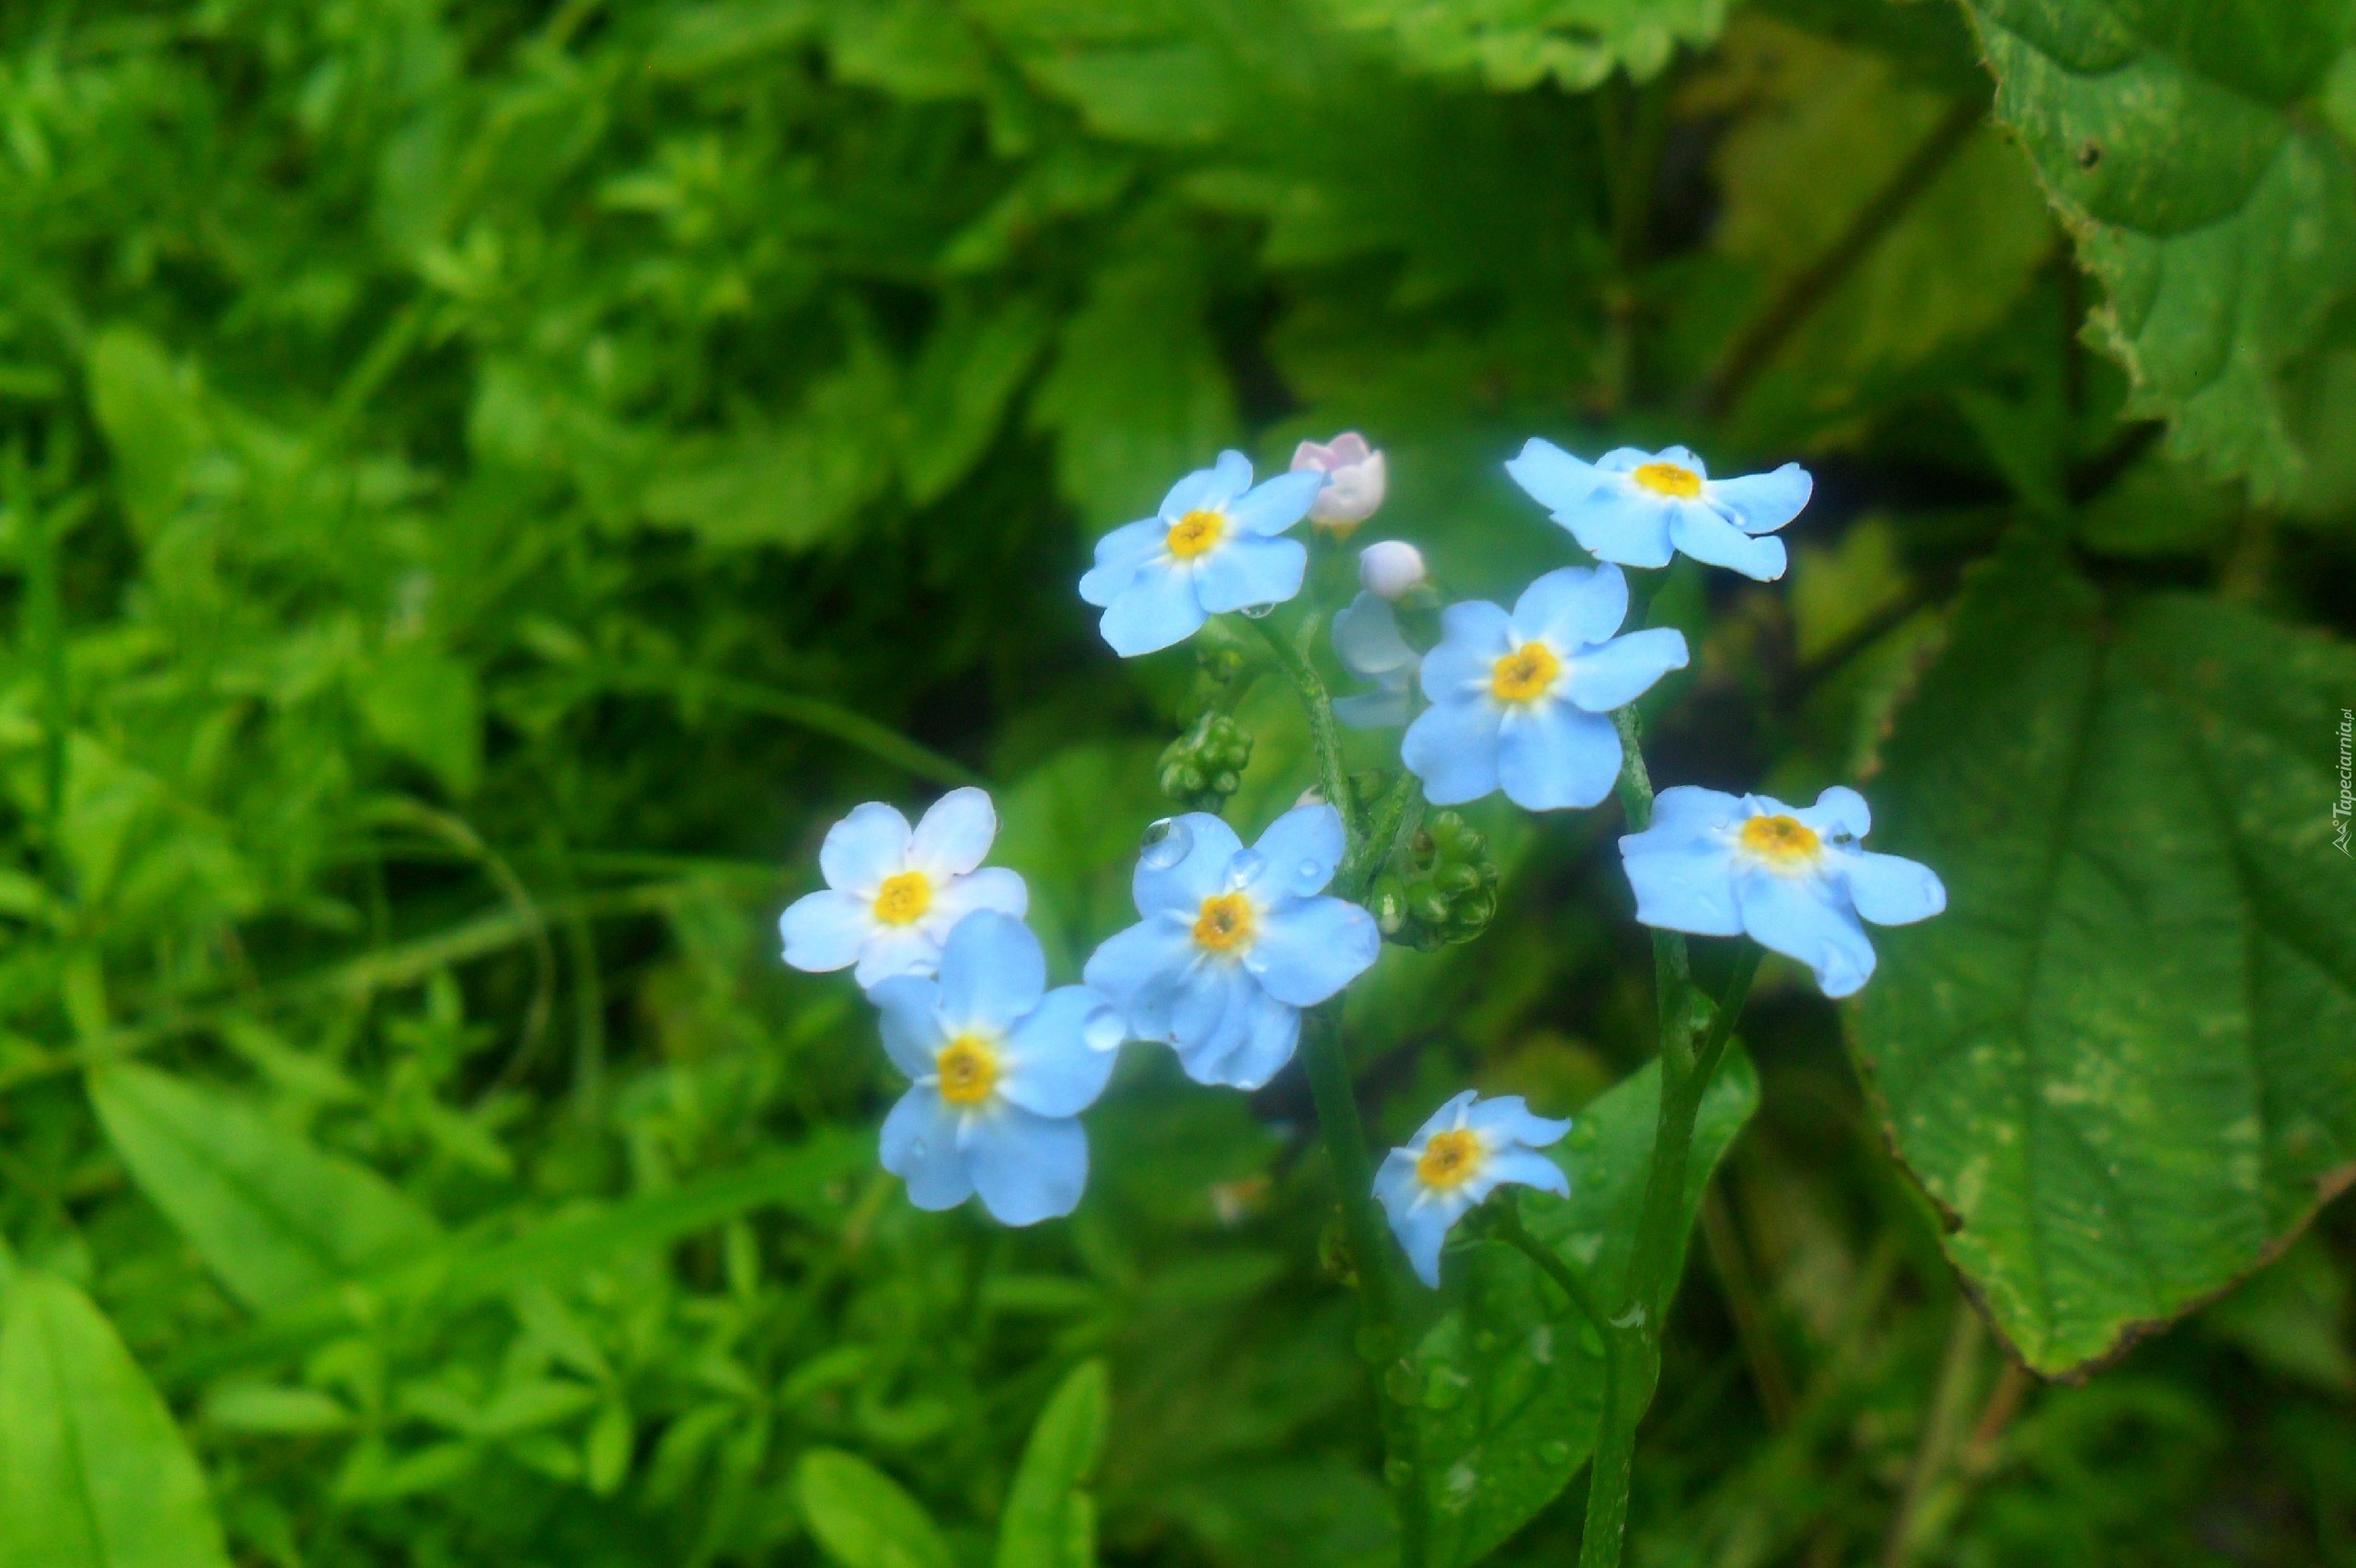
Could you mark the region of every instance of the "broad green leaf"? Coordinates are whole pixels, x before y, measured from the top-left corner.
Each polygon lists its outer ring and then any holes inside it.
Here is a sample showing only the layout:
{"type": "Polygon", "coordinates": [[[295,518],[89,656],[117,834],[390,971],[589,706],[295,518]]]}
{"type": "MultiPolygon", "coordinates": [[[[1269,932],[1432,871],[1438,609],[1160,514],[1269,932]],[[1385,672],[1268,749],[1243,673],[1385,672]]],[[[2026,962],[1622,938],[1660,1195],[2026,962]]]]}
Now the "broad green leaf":
{"type": "MultiPolygon", "coordinates": [[[[1463,1298],[1427,1333],[1415,1356],[1435,1563],[1445,1568],[1478,1562],[1559,1493],[1592,1451],[1601,1403],[1602,1341],[1552,1285],[1517,1251],[1491,1244],[1448,1261],[1450,1274],[1461,1270],[1463,1298]]],[[[1526,1198],[1522,1209],[1530,1229],[1583,1277],[1600,1300],[1615,1300],[1623,1285],[1659,1107],[1657,1061],[1623,1080],[1587,1107],[1551,1155],[1571,1177],[1569,1199],[1526,1198]]],[[[1687,1197],[1687,1229],[1716,1162],[1758,1106],[1758,1084],[1752,1066],[1738,1048],[1733,1048],[1698,1113],[1687,1197]]]]}
{"type": "Polygon", "coordinates": [[[1517,92],[1550,78],[1570,91],[1586,91],[1622,68],[1641,81],[1660,74],[1680,45],[1698,49],[1715,39],[1725,21],[1728,0],[1456,0],[1442,6],[1421,0],[1327,0],[1335,15],[1347,27],[1382,29],[1391,35],[1403,61],[1415,68],[1446,74],[1476,72],[1496,88],[1517,92]]]}
{"type": "Polygon", "coordinates": [[[190,468],[204,444],[204,424],[200,409],[161,346],[135,329],[117,326],[99,332],[91,343],[87,371],[92,409],[112,451],[120,499],[133,525],[144,535],[152,535],[177,509],[187,489],[190,468]]]}
{"type": "Polygon", "coordinates": [[[955,1558],[923,1507],[892,1479],[863,1459],[840,1450],[815,1448],[803,1455],[793,1473],[794,1493],[811,1530],[830,1559],[843,1568],[954,1568],[955,1558]]]}
{"type": "Polygon", "coordinates": [[[44,1273],[17,1274],[0,1304],[0,1568],[229,1568],[204,1479],[166,1407],[104,1316],[73,1286],[44,1273]]]}
{"type": "Polygon", "coordinates": [[[1094,1568],[1094,1501],[1086,1488],[1102,1451],[1109,1407],[1107,1375],[1103,1362],[1091,1360],[1073,1370],[1057,1389],[1034,1427],[1002,1516],[995,1558],[997,1568],[1094,1568]]]}
{"type": "Polygon", "coordinates": [[[1873,793],[1879,822],[1873,847],[1924,859],[1947,880],[1949,910],[1924,925],[1875,933],[1884,962],[1854,1016],[1855,1054],[1884,1105],[1894,1148],[1949,1219],[1946,1247],[1996,1328],[2031,1368],[2052,1376],[2083,1368],[2229,1286],[2282,1244],[2356,1170],[2356,878],[2334,841],[2339,726],[2356,677],[2350,649],[2207,597],[2173,593],[2113,605],[2047,547],[2024,538],[1980,572],[1955,615],[1948,648],[1899,721],[1873,793]]]}
{"type": "Polygon", "coordinates": [[[441,1235],[434,1220],[411,1199],[370,1170],[326,1152],[237,1100],[125,1061],[97,1069],[89,1075],[89,1096],[111,1143],[143,1192],[168,1216],[233,1294],[252,1308],[282,1307],[376,1265],[433,1247],[441,1235]]]}
{"type": "MultiPolygon", "coordinates": [[[[1757,17],[1730,27],[1724,46],[1686,95],[1691,109],[1740,111],[1715,153],[1725,206],[1713,237],[1715,249],[1756,271],[1760,308],[1796,276],[1819,263],[1927,139],[1941,134],[1958,95],[1909,78],[1896,63],[1757,17]]],[[[1869,381],[1888,378],[2002,322],[2053,248],[2052,225],[2034,180],[1993,128],[1976,129],[1793,334],[1756,382],[1745,408],[1751,423],[1812,428],[1847,414],[1869,381]]]]}
{"type": "Polygon", "coordinates": [[[1087,303],[1064,327],[1054,364],[1031,404],[1034,424],[1056,433],[1059,487],[1092,525],[1114,525],[1148,514],[1169,486],[1185,472],[1210,463],[1235,433],[1236,415],[1226,373],[1206,324],[1204,287],[1192,247],[1175,244],[1114,264],[1094,279],[1087,303]]]}
{"type": "Polygon", "coordinates": [[[999,431],[1008,405],[1040,356],[1048,336],[1049,319],[1033,301],[1019,299],[987,311],[960,300],[933,332],[910,376],[908,426],[902,465],[910,501],[925,505],[947,492],[981,457],[999,431]]]}
{"type": "Polygon", "coordinates": [[[2087,265],[2109,293],[2092,318],[2093,334],[2126,368],[2133,387],[2128,412],[2168,419],[2174,451],[2200,458],[2219,478],[2245,475],[2261,498],[2297,492],[2317,451],[2339,444],[2345,423],[2318,423],[2318,398],[2345,356],[2325,328],[2356,286],[2356,190],[2344,144],[2307,106],[2350,46],[2348,7],[2339,0],[2246,0],[2201,6],[2157,0],[1969,0],[1998,87],[1998,114],[2018,133],[2087,265]]]}

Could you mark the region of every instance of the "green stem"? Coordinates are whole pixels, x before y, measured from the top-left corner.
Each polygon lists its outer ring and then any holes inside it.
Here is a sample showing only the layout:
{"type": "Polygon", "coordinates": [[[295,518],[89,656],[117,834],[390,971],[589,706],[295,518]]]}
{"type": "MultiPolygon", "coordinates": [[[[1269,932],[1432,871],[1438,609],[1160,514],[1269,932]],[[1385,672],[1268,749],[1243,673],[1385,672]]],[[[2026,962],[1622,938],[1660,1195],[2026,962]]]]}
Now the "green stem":
{"type": "Polygon", "coordinates": [[[1340,1027],[1339,1000],[1311,1009],[1303,1018],[1301,1054],[1337,1187],[1345,1236],[1359,1290],[1359,1351],[1369,1368],[1386,1455],[1385,1479],[1402,1530],[1401,1568],[1423,1568],[1426,1554],[1427,1517],[1419,1449],[1405,1412],[1385,1388],[1383,1373],[1403,1353],[1394,1274],[1381,1221],[1373,1198],[1373,1160],[1358,1110],[1340,1027]]]}
{"type": "Polygon", "coordinates": [[[1363,836],[1353,847],[1334,882],[1334,894],[1352,902],[1363,902],[1367,891],[1382,868],[1403,846],[1400,840],[1413,833],[1421,817],[1420,780],[1403,769],[1370,811],[1363,836]]]}
{"type": "MultiPolygon", "coordinates": [[[[1761,959],[1756,944],[1742,942],[1722,1001],[1714,1009],[1692,984],[1686,944],[1677,933],[1654,932],[1660,1029],[1660,1090],[1655,1139],[1622,1302],[1602,1327],[1618,1364],[1620,1398],[1608,1401],[1590,1474],[1588,1507],[1580,1556],[1581,1568],[1618,1568],[1625,1528],[1635,1435],[1657,1381],[1661,1322],[1674,1286],[1674,1266],[1681,1250],[1693,1133],[1703,1098],[1723,1058],[1761,959]]],[[[1655,794],[1640,750],[1640,726],[1633,710],[1623,709],[1614,715],[1624,746],[1619,792],[1632,828],[1641,831],[1650,821],[1655,794]]]]}
{"type": "Polygon", "coordinates": [[[1308,718],[1316,757],[1320,791],[1342,816],[1347,838],[1354,847],[1363,837],[1343,768],[1340,732],[1331,697],[1303,650],[1278,631],[1265,617],[1247,619],[1273,652],[1277,663],[1298,690],[1308,718]]]}
{"type": "Polygon", "coordinates": [[[1585,1286],[1562,1260],[1528,1232],[1513,1202],[1509,1199],[1499,1207],[1497,1235],[1523,1252],[1563,1290],[1575,1309],[1588,1321],[1600,1337],[1604,1366],[1603,1410],[1608,1417],[1615,1407],[1618,1366],[1615,1343],[1608,1322],[1585,1286]]]}

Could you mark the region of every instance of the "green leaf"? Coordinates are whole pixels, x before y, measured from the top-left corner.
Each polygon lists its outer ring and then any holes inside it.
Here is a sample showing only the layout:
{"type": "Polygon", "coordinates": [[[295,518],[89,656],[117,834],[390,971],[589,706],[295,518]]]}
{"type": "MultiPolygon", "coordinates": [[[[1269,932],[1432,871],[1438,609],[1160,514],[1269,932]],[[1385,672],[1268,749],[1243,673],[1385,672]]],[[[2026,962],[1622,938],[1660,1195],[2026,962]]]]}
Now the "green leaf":
{"type": "Polygon", "coordinates": [[[919,1504],[888,1476],[861,1458],[839,1450],[816,1448],[803,1455],[793,1477],[795,1493],[812,1532],[831,1559],[842,1568],[954,1568],[955,1560],[937,1528],[919,1504]]]}
{"type": "Polygon", "coordinates": [[[352,673],[354,698],[367,723],[384,744],[423,766],[451,796],[462,799],[471,794],[480,772],[481,701],[473,668],[455,657],[423,644],[412,642],[394,645],[352,673]]]}
{"type": "Polygon", "coordinates": [[[2326,326],[2356,285],[2356,191],[2344,146],[2305,106],[2348,51],[2348,7],[2339,0],[2249,0],[2196,6],[2147,0],[1969,0],[1998,87],[1997,111],[2023,141],[2088,267],[2109,292],[2091,320],[2092,333],[2126,368],[2132,386],[2129,414],[2167,418],[2174,451],[2199,458],[2220,478],[2246,475],[2263,499],[2299,490],[2316,446],[2338,441],[2339,428],[2316,423],[2311,404],[2336,346],[2326,326]]]}
{"type": "Polygon", "coordinates": [[[229,1562],[202,1476],[164,1403],[102,1314],[70,1283],[29,1270],[17,1275],[0,1307],[0,1568],[228,1568],[229,1562]]]}
{"type": "Polygon", "coordinates": [[[1658,75],[1680,47],[1701,48],[1714,40],[1725,22],[1728,0],[1458,0],[1437,6],[1423,0],[1330,0],[1344,25],[1387,31],[1403,63],[1416,69],[1445,74],[1477,72],[1495,88],[1518,92],[1550,78],[1570,91],[1585,91],[1622,68],[1641,81],[1658,75]]]}
{"type": "Polygon", "coordinates": [[[1109,1406],[1107,1374],[1103,1362],[1091,1359],[1073,1370],[1059,1386],[1034,1425],[1002,1516],[995,1560],[998,1568],[1094,1568],[1094,1500],[1085,1489],[1103,1448],[1109,1406]]]}
{"type": "MultiPolygon", "coordinates": [[[[1475,1562],[1514,1533],[1562,1490],[1592,1451],[1602,1397],[1602,1343],[1598,1334],[1522,1255],[1502,1245],[1488,1245],[1448,1262],[1449,1274],[1462,1274],[1463,1299],[1428,1332],[1415,1355],[1426,1472],[1430,1489],[1433,1562],[1446,1568],[1475,1562]]],[[[1616,1300],[1623,1290],[1655,1133],[1659,1078],[1656,1060],[1588,1104],[1551,1155],[1571,1178],[1567,1200],[1525,1197],[1522,1214],[1530,1231],[1587,1282],[1598,1301],[1616,1300]]],[[[1704,1098],[1696,1121],[1685,1218],[1688,1231],[1714,1167],[1758,1106],[1757,1077],[1746,1055],[1735,1047],[1704,1098]]]]}
{"type": "Polygon", "coordinates": [[[1183,473],[1209,464],[1235,433],[1237,420],[1228,378],[1206,324],[1203,286],[1191,248],[1179,244],[1115,264],[1095,278],[1087,304],[1068,320],[1061,335],[1056,363],[1032,402],[1034,423],[1057,434],[1058,486],[1092,525],[1112,525],[1147,514],[1183,473]]]}
{"type": "Polygon", "coordinates": [[[2235,1282],[2303,1226],[2320,1202],[2356,1173],[2356,877],[2334,840],[2342,705],[2356,689],[2356,653],[2209,597],[2170,593],[2113,607],[2048,546],[2024,537],[1980,572],[1955,615],[1948,648],[1896,727],[1876,790],[1877,847],[1924,859],[1948,882],[1949,911],[1933,922],[1877,934],[1883,964],[1854,1016],[1856,1056],[1885,1105],[1892,1146],[1950,1221],[1946,1247],[1994,1325],[2030,1367],[2051,1376],[2082,1369],[2235,1282]]]}
{"type": "Polygon", "coordinates": [[[902,467],[910,502],[922,506],[941,497],[972,468],[999,433],[1008,405],[1045,347],[1050,323],[1045,312],[1032,301],[1021,298],[987,312],[960,299],[930,338],[909,380],[909,428],[902,467]]]}
{"type": "Polygon", "coordinates": [[[91,343],[87,367],[91,408],[111,448],[120,499],[127,515],[143,536],[151,536],[177,510],[186,491],[190,469],[205,442],[202,411],[162,348],[145,334],[128,327],[111,327],[98,333],[91,343]]]}
{"type": "Polygon", "coordinates": [[[127,1062],[110,1065],[89,1074],[89,1096],[110,1139],[140,1188],[167,1216],[234,1295],[252,1308],[283,1306],[374,1266],[430,1247],[441,1237],[438,1226],[414,1201],[368,1169],[322,1151],[238,1100],[194,1087],[152,1068],[127,1062]]]}

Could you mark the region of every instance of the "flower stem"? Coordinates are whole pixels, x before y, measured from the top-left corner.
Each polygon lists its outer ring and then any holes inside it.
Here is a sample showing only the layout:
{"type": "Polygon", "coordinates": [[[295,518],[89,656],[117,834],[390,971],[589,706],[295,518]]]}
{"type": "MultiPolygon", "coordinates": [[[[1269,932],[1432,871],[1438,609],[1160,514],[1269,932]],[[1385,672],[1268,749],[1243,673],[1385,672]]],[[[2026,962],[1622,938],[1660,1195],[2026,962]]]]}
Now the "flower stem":
{"type": "Polygon", "coordinates": [[[1296,686],[1307,716],[1316,757],[1320,791],[1342,816],[1347,838],[1354,848],[1363,836],[1343,767],[1341,739],[1331,697],[1304,651],[1264,618],[1247,618],[1272,651],[1279,667],[1296,686]]]}
{"type": "Polygon", "coordinates": [[[1401,1527],[1401,1568],[1423,1568],[1426,1553],[1427,1518],[1420,1452],[1407,1412],[1389,1394],[1382,1374],[1403,1355],[1394,1274],[1373,1196],[1373,1162],[1357,1104],[1340,1026],[1341,1003],[1336,999],[1304,1014],[1301,1053],[1336,1184],[1348,1250],[1358,1286],[1360,1324],[1357,1346],[1373,1383],[1386,1458],[1384,1478],[1401,1527]]]}
{"type": "MultiPolygon", "coordinates": [[[[1625,1528],[1635,1435],[1657,1381],[1661,1323],[1674,1284],[1674,1266],[1681,1251],[1693,1133],[1703,1098],[1723,1058],[1762,955],[1755,943],[1742,942],[1723,998],[1714,1009],[1693,984],[1683,937],[1657,930],[1654,940],[1660,1026],[1660,1082],[1655,1141],[1622,1300],[1601,1328],[1617,1365],[1599,1429],[1580,1560],[1581,1568],[1618,1568],[1625,1528]]],[[[1654,794],[1639,747],[1640,728],[1632,709],[1614,714],[1624,745],[1619,790],[1632,828],[1641,831],[1650,821],[1654,794]]]]}

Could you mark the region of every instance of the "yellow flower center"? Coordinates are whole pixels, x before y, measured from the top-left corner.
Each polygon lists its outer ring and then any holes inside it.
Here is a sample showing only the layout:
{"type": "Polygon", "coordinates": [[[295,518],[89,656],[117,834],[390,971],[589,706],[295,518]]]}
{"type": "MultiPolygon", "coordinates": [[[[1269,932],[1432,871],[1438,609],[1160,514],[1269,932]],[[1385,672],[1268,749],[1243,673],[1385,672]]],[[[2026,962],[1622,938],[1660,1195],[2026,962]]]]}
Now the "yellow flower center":
{"type": "Polygon", "coordinates": [[[997,1054],[981,1039],[970,1034],[958,1036],[941,1049],[937,1057],[938,1090],[942,1100],[953,1106],[971,1107],[987,1101],[994,1093],[1000,1073],[997,1054]]]}
{"type": "Polygon", "coordinates": [[[1250,945],[1255,931],[1254,913],[1249,898],[1238,892],[1214,895],[1203,901],[1193,932],[1195,942],[1203,948],[1215,952],[1231,952],[1250,945]]]}
{"type": "Polygon", "coordinates": [[[1743,848],[1778,869],[1796,869],[1815,861],[1822,847],[1818,834],[1789,815],[1753,816],[1744,824],[1739,836],[1743,848]]]}
{"type": "Polygon", "coordinates": [[[1470,1128],[1442,1131],[1432,1136],[1416,1163],[1416,1177],[1424,1186],[1439,1190],[1450,1190],[1473,1178],[1482,1164],[1484,1151],[1478,1136],[1470,1128]]]}
{"type": "Polygon", "coordinates": [[[1547,693],[1562,671],[1561,660],[1543,643],[1530,642],[1499,659],[1493,668],[1492,693],[1501,701],[1519,703],[1532,701],[1547,693]]]}
{"type": "Polygon", "coordinates": [[[932,902],[933,893],[930,881],[922,871],[909,870],[887,878],[879,888],[873,902],[873,912],[878,920],[889,925],[905,926],[915,922],[928,911],[932,902]]]}
{"type": "Polygon", "coordinates": [[[1657,461],[1644,464],[1634,470],[1632,476],[1637,484],[1657,494],[1677,499],[1692,499],[1700,494],[1703,481],[1698,474],[1680,465],[1657,461]]]}
{"type": "Polygon", "coordinates": [[[1227,518],[1223,513],[1216,510],[1194,510],[1184,513],[1170,526],[1166,537],[1166,547],[1171,555],[1179,559],[1190,559],[1207,552],[1220,541],[1227,528],[1227,518]]]}

